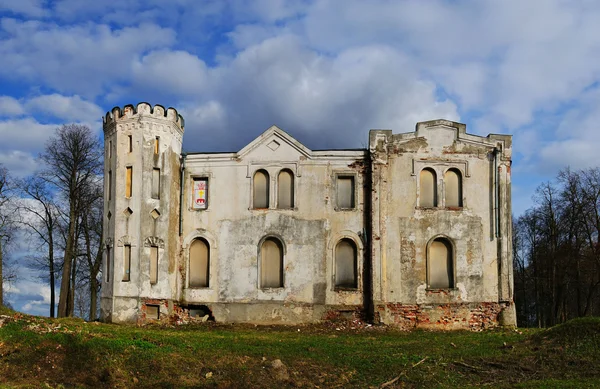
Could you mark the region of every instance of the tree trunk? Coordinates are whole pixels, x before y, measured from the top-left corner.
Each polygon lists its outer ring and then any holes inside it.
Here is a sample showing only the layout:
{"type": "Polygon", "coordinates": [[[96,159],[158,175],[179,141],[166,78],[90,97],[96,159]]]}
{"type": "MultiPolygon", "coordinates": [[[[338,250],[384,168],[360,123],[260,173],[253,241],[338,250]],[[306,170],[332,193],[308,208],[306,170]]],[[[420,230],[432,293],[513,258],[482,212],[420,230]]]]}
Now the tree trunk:
{"type": "Polygon", "coordinates": [[[3,299],[3,264],[2,239],[0,236],[0,306],[1,308],[4,304],[3,299]]]}
{"type": "Polygon", "coordinates": [[[95,321],[96,319],[97,305],[97,281],[95,277],[90,279],[90,305],[89,320],[91,321],[95,321]]]}
{"type": "Polygon", "coordinates": [[[63,265],[59,300],[58,311],[58,317],[67,317],[70,311],[69,306],[70,298],[69,300],[69,295],[71,283],[72,261],[74,257],[73,252],[75,236],[76,210],[75,202],[73,200],[70,206],[69,221],[69,225],[63,265]]]}
{"type": "Polygon", "coordinates": [[[76,278],[77,264],[76,257],[73,258],[71,273],[71,284],[69,293],[68,316],[70,317],[74,316],[75,299],[76,285],[76,278]]]}
{"type": "Polygon", "coordinates": [[[50,317],[53,318],[55,317],[55,285],[54,254],[53,243],[53,239],[50,235],[49,240],[49,265],[50,287],[50,317]]]}

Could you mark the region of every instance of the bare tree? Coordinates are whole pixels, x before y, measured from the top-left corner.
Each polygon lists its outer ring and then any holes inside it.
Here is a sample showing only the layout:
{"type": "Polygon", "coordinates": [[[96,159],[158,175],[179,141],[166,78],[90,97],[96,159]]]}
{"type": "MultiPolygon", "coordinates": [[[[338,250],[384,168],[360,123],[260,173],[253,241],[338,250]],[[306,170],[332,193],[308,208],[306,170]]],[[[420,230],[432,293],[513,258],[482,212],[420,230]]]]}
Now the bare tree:
{"type": "Polygon", "coordinates": [[[522,321],[527,324],[537,323],[538,326],[550,326],[579,316],[596,315],[600,313],[600,168],[595,168],[577,171],[566,168],[559,173],[555,182],[541,184],[534,198],[535,205],[524,213],[516,222],[514,246],[519,249],[515,254],[515,283],[518,294],[519,313],[522,321]]]}
{"type": "Polygon", "coordinates": [[[21,218],[21,222],[32,235],[45,247],[43,256],[35,259],[36,267],[47,272],[50,288],[50,317],[55,317],[55,291],[56,271],[55,254],[57,247],[55,240],[60,221],[60,210],[50,190],[48,183],[38,175],[35,175],[26,179],[17,181],[17,186],[20,191],[21,197],[31,201],[21,201],[20,208],[21,212],[25,212],[25,216],[21,218]]]}
{"type": "Polygon", "coordinates": [[[9,205],[12,199],[13,190],[10,176],[7,169],[0,165],[0,308],[4,303],[4,282],[14,278],[16,274],[7,272],[4,266],[6,249],[14,233],[15,225],[14,210],[10,209],[9,205]]]}
{"type": "Polygon", "coordinates": [[[87,126],[71,124],[64,125],[57,129],[55,134],[46,144],[44,152],[39,156],[46,165],[40,174],[46,181],[55,187],[68,205],[68,226],[66,230],[65,244],[58,310],[58,317],[64,317],[73,313],[73,296],[72,273],[77,252],[77,231],[82,213],[86,206],[83,196],[87,187],[101,174],[102,166],[102,153],[99,142],[87,126]]]}
{"type": "Polygon", "coordinates": [[[103,189],[101,181],[89,187],[86,197],[87,209],[82,216],[81,223],[81,230],[83,237],[84,250],[83,255],[86,260],[85,273],[84,279],[88,285],[89,295],[89,320],[95,320],[97,309],[97,298],[100,286],[98,278],[101,269],[102,259],[103,222],[103,189]]]}

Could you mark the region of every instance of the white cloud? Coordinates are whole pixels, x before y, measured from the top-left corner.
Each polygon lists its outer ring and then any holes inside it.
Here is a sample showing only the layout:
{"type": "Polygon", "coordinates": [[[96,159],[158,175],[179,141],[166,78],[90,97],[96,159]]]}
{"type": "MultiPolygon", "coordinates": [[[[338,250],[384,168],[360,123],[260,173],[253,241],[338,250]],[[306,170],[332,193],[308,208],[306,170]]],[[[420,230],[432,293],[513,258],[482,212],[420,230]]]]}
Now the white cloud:
{"type": "Polygon", "coordinates": [[[308,9],[305,24],[306,37],[312,47],[333,53],[358,45],[385,44],[411,54],[412,58],[420,60],[420,68],[443,88],[456,95],[464,110],[474,110],[479,115],[489,115],[503,127],[516,128],[532,121],[536,112],[573,98],[600,78],[600,71],[596,65],[600,59],[600,8],[597,3],[550,1],[544,0],[523,2],[515,0],[501,2],[487,1],[463,1],[455,2],[437,1],[365,2],[349,0],[341,8],[336,1],[320,1],[308,9]]]}
{"type": "Polygon", "coordinates": [[[50,296],[50,287],[43,282],[36,281],[29,279],[18,279],[18,283],[11,285],[7,291],[10,297],[10,301],[14,304],[15,309],[27,313],[35,315],[43,315],[47,316],[49,314],[50,296]]]}
{"type": "Polygon", "coordinates": [[[75,121],[94,129],[100,130],[99,120],[104,112],[97,105],[78,96],[65,96],[57,94],[51,94],[22,99],[18,100],[8,96],[0,96],[0,116],[6,116],[11,119],[0,120],[0,137],[4,140],[0,144],[0,161],[13,175],[21,177],[33,173],[39,164],[36,160],[36,154],[41,152],[47,139],[53,135],[56,128],[65,122],[75,121]],[[43,117],[50,122],[41,123],[33,117],[43,117]]]}
{"type": "Polygon", "coordinates": [[[286,34],[290,32],[288,29],[280,28],[274,26],[255,24],[242,24],[235,27],[228,35],[236,49],[244,49],[250,46],[259,44],[265,40],[279,35],[286,34]]]}
{"type": "Polygon", "coordinates": [[[47,114],[59,119],[63,119],[69,121],[91,121],[98,120],[103,114],[103,110],[97,105],[89,101],[84,100],[79,96],[65,96],[56,94],[38,96],[30,99],[26,103],[27,110],[30,114],[35,115],[40,113],[47,114]]]}
{"type": "Polygon", "coordinates": [[[31,174],[39,167],[37,162],[35,156],[30,153],[18,150],[0,151],[0,163],[10,171],[11,175],[18,177],[23,177],[31,174]]]}
{"type": "Polygon", "coordinates": [[[294,17],[305,12],[306,7],[311,1],[293,0],[256,0],[252,1],[240,0],[233,0],[230,5],[234,17],[238,20],[245,20],[252,19],[260,22],[271,23],[294,17]]]}
{"type": "Polygon", "coordinates": [[[113,30],[107,25],[86,24],[73,26],[60,26],[55,24],[32,21],[24,22],[12,19],[1,19],[0,30],[9,37],[0,41],[0,55],[3,59],[3,65],[0,69],[0,76],[12,79],[20,77],[29,82],[36,83],[41,82],[46,86],[60,92],[73,93],[88,97],[96,96],[118,82],[127,82],[131,72],[131,65],[136,58],[148,50],[163,47],[174,42],[175,35],[173,30],[150,24],[113,30]]]}
{"type": "Polygon", "coordinates": [[[223,149],[222,143],[230,143],[229,149],[238,149],[272,124],[277,124],[312,147],[359,147],[365,143],[369,128],[393,128],[399,131],[412,131],[416,121],[442,117],[455,120],[459,117],[454,102],[437,99],[435,84],[420,79],[416,64],[409,57],[389,47],[376,45],[349,49],[335,56],[319,55],[310,50],[296,36],[288,35],[270,39],[242,50],[230,64],[208,70],[209,83],[196,91],[196,99],[185,102],[186,124],[186,142],[193,144],[201,138],[204,148],[223,149]],[[209,129],[211,133],[208,139],[205,132],[209,129]]]}
{"type": "Polygon", "coordinates": [[[554,173],[566,166],[579,169],[597,166],[598,143],[594,144],[585,140],[577,139],[551,142],[544,146],[540,153],[540,170],[554,173]]]}
{"type": "Polygon", "coordinates": [[[0,139],[2,139],[0,146],[0,151],[6,150],[33,151],[41,150],[45,142],[54,132],[57,125],[49,124],[41,124],[32,118],[28,118],[0,121],[0,139]]]}
{"type": "Polygon", "coordinates": [[[12,13],[32,17],[42,17],[47,15],[47,11],[43,8],[43,0],[3,0],[0,4],[0,11],[8,11],[12,13]]]}
{"type": "Polygon", "coordinates": [[[197,95],[207,90],[207,71],[205,63],[197,57],[183,51],[155,51],[134,62],[132,66],[134,86],[142,90],[160,90],[166,93],[178,96],[190,96],[197,95]]]}
{"type": "Polygon", "coordinates": [[[40,301],[47,304],[50,302],[50,287],[42,282],[37,282],[30,280],[23,280],[17,285],[19,286],[14,286],[9,289],[9,292],[15,295],[32,296],[38,296],[41,298],[40,301]]]}
{"type": "Polygon", "coordinates": [[[588,91],[581,96],[579,103],[565,112],[561,117],[556,119],[556,123],[551,128],[556,132],[546,132],[539,155],[537,170],[549,170],[554,172],[567,165],[576,169],[598,166],[598,150],[600,146],[600,112],[598,108],[600,104],[600,86],[588,91]]]}
{"type": "Polygon", "coordinates": [[[20,102],[16,99],[10,96],[0,96],[0,117],[5,116],[9,117],[22,115],[24,112],[23,108],[20,102]]]}

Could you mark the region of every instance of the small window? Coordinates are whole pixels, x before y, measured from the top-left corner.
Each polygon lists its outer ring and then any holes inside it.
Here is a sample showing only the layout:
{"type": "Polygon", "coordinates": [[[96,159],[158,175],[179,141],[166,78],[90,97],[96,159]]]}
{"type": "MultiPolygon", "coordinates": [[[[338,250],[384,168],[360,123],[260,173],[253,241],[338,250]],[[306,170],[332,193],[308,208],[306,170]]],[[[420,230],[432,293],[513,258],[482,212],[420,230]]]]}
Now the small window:
{"type": "Polygon", "coordinates": [[[209,276],[210,252],[208,243],[203,239],[195,239],[190,246],[189,255],[189,287],[209,287],[209,276]]]}
{"type": "Polygon", "coordinates": [[[133,151],[133,142],[132,135],[128,135],[128,151],[131,152],[133,151]]]}
{"type": "Polygon", "coordinates": [[[337,207],[340,209],[351,209],[355,208],[355,187],[354,176],[337,176],[337,207]]]}
{"type": "Polygon", "coordinates": [[[267,172],[263,170],[259,170],[254,174],[253,183],[253,208],[258,209],[264,209],[269,208],[269,176],[267,172]]]}
{"type": "Polygon", "coordinates": [[[158,168],[153,168],[152,182],[152,186],[151,197],[154,199],[160,199],[160,192],[161,170],[158,168]]]}
{"type": "Polygon", "coordinates": [[[160,306],[158,305],[146,305],[146,319],[149,320],[159,320],[160,318],[160,306]]]}
{"type": "Polygon", "coordinates": [[[261,288],[278,288],[283,287],[283,248],[281,243],[279,240],[272,238],[267,238],[262,244],[260,248],[261,267],[260,280],[261,288]]]}
{"type": "Polygon", "coordinates": [[[150,267],[150,283],[152,284],[156,284],[158,280],[158,247],[156,246],[151,246],[150,267]]]}
{"type": "Polygon", "coordinates": [[[157,137],[156,137],[154,141],[154,154],[158,154],[159,152],[159,139],[161,138],[157,137]]]}
{"type": "Polygon", "coordinates": [[[358,284],[357,275],[357,250],[355,242],[350,239],[342,239],[337,243],[335,250],[335,284],[336,288],[347,288],[356,289],[358,284]]]}
{"type": "Polygon", "coordinates": [[[132,197],[132,172],[133,168],[130,166],[126,168],[126,191],[125,195],[127,199],[132,197]]]}
{"type": "Polygon", "coordinates": [[[437,194],[436,175],[434,171],[428,168],[421,170],[420,175],[420,201],[419,203],[421,207],[437,207],[437,194]]]}
{"type": "Polygon", "coordinates": [[[111,262],[111,250],[110,246],[106,246],[106,282],[110,282],[110,278],[111,262]]]}
{"type": "Polygon", "coordinates": [[[107,149],[108,158],[110,159],[112,156],[112,141],[109,141],[108,150],[107,149]]]}
{"type": "Polygon", "coordinates": [[[446,239],[441,238],[437,238],[429,245],[428,260],[428,282],[429,288],[436,289],[446,289],[455,287],[454,286],[453,253],[452,246],[446,239]]]}
{"type": "Polygon", "coordinates": [[[194,178],[193,180],[192,209],[207,209],[208,203],[208,178],[194,178]]]}
{"type": "Polygon", "coordinates": [[[281,171],[278,176],[278,198],[277,200],[278,204],[277,208],[282,209],[289,209],[294,207],[294,178],[292,172],[286,169],[281,171]]]}
{"type": "Polygon", "coordinates": [[[461,175],[459,171],[455,169],[449,169],[444,176],[445,202],[445,207],[462,207],[462,182],[461,175]]]}
{"type": "Polygon", "coordinates": [[[112,171],[110,170],[108,171],[107,184],[107,197],[109,201],[111,200],[112,196],[112,171]]]}
{"type": "Polygon", "coordinates": [[[122,281],[126,282],[131,280],[130,279],[131,257],[131,245],[127,244],[128,245],[124,245],[124,249],[123,268],[123,276],[122,281]]]}

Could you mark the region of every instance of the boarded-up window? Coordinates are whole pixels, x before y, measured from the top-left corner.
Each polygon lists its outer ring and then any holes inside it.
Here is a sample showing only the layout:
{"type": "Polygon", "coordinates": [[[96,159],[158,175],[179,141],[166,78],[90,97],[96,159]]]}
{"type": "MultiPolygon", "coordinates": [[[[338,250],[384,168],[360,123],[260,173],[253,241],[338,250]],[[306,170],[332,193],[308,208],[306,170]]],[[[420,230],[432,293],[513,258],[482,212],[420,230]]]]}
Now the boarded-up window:
{"type": "Polygon", "coordinates": [[[151,320],[159,320],[160,318],[160,306],[158,305],[146,305],[146,319],[151,320]]]}
{"type": "Polygon", "coordinates": [[[112,172],[113,171],[109,170],[107,180],[108,180],[107,185],[107,196],[109,201],[111,200],[112,196],[112,172]]]}
{"type": "Polygon", "coordinates": [[[283,209],[294,208],[294,180],[292,172],[288,170],[283,170],[279,173],[278,180],[278,208],[283,209]]]}
{"type": "Polygon", "coordinates": [[[159,168],[155,168],[153,169],[152,180],[152,186],[151,197],[154,199],[160,199],[160,190],[161,172],[159,168]]]}
{"type": "Polygon", "coordinates": [[[459,171],[455,169],[449,169],[444,176],[445,202],[445,207],[462,207],[462,182],[461,175],[459,171]]]}
{"type": "Polygon", "coordinates": [[[111,259],[111,250],[110,246],[106,246],[106,282],[109,282],[110,280],[111,259]]]}
{"type": "Polygon", "coordinates": [[[128,151],[131,152],[133,151],[133,142],[132,135],[128,135],[128,151]]]}
{"type": "Polygon", "coordinates": [[[190,246],[189,257],[189,287],[209,287],[209,264],[210,262],[209,257],[210,255],[208,243],[202,239],[195,239],[190,246]]]}
{"type": "Polygon", "coordinates": [[[452,246],[447,240],[439,238],[441,239],[436,239],[429,245],[428,262],[428,283],[430,288],[439,289],[450,288],[454,287],[453,257],[452,246]]]}
{"type": "Polygon", "coordinates": [[[355,193],[354,176],[337,176],[337,207],[340,209],[351,209],[355,207],[355,193]]]}
{"type": "Polygon", "coordinates": [[[131,166],[130,167],[126,167],[126,191],[125,195],[128,199],[129,198],[132,196],[132,170],[133,170],[131,166]]]}
{"type": "Polygon", "coordinates": [[[158,247],[156,246],[151,246],[150,265],[150,283],[153,284],[157,283],[158,277],[158,247]]]}
{"type": "Polygon", "coordinates": [[[156,137],[154,143],[154,154],[158,154],[159,152],[159,137],[156,137]]]}
{"type": "Polygon", "coordinates": [[[269,176],[267,172],[263,170],[259,170],[254,174],[253,185],[253,208],[269,208],[269,176]]]}
{"type": "Polygon", "coordinates": [[[261,277],[260,284],[262,288],[274,288],[283,287],[283,249],[281,244],[277,239],[269,238],[262,243],[260,250],[261,264],[261,277]]]}
{"type": "Polygon", "coordinates": [[[423,169],[420,173],[420,207],[437,207],[437,194],[436,175],[434,171],[429,169],[423,169]]]}
{"type": "Polygon", "coordinates": [[[207,209],[208,203],[208,178],[193,178],[192,199],[192,207],[195,209],[207,209]]]}
{"type": "Polygon", "coordinates": [[[335,286],[341,288],[357,288],[357,249],[355,243],[350,239],[342,239],[337,243],[335,250],[335,286]]]}
{"type": "Polygon", "coordinates": [[[122,281],[130,281],[131,258],[131,245],[124,245],[123,269],[123,276],[122,281]]]}

